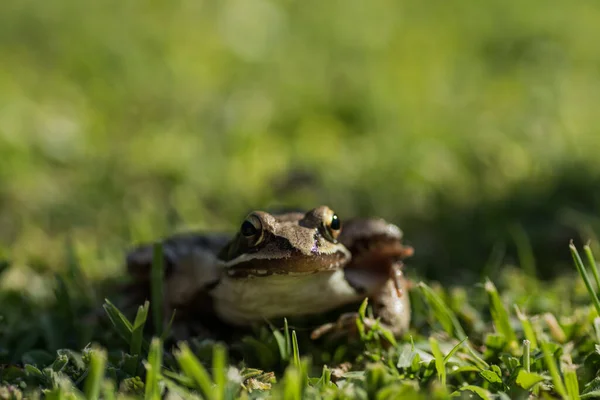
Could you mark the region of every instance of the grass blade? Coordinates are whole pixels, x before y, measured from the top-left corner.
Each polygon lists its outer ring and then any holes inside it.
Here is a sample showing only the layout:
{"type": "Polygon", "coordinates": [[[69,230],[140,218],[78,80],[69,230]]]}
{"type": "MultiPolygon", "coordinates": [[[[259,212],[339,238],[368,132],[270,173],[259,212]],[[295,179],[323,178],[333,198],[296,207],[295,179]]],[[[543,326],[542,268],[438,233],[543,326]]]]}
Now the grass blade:
{"type": "Polygon", "coordinates": [[[143,339],[143,331],[148,314],[149,308],[149,303],[147,300],[144,305],[139,307],[136,316],[132,329],[131,339],[130,346],[130,355],[137,355],[141,354],[142,345],[143,339]]]}
{"type": "Polygon", "coordinates": [[[160,337],[161,339],[161,341],[164,341],[166,339],[170,332],[172,328],[172,326],[176,316],[176,310],[174,309],[168,324],[167,325],[167,326],[160,337]]]}
{"type": "Polygon", "coordinates": [[[541,347],[545,363],[550,373],[556,391],[563,399],[567,399],[567,395],[566,390],[561,377],[559,373],[557,365],[555,361],[554,356],[550,350],[548,342],[542,340],[541,347]]]}
{"type": "Polygon", "coordinates": [[[572,241],[569,246],[575,265],[586,286],[591,297],[597,312],[600,316],[600,301],[597,296],[593,288],[590,280],[584,265],[578,251],[572,241]]]}
{"type": "Polygon", "coordinates": [[[205,398],[209,399],[213,399],[213,383],[210,376],[205,368],[192,352],[186,343],[182,343],[179,345],[180,349],[175,354],[176,359],[186,376],[193,380],[197,389],[199,389],[205,398]]]}
{"type": "Polygon", "coordinates": [[[163,275],[164,267],[163,248],[162,243],[155,243],[153,247],[153,257],[151,273],[151,296],[153,307],[153,319],[155,331],[158,336],[162,336],[163,326],[163,275]]]}
{"type": "Polygon", "coordinates": [[[466,335],[455,314],[433,290],[433,289],[421,281],[418,285],[425,299],[425,300],[432,310],[436,319],[440,322],[445,331],[450,335],[455,337],[459,340],[465,339],[466,335]]]}
{"type": "Polygon", "coordinates": [[[446,364],[450,359],[459,349],[466,341],[468,338],[469,337],[464,337],[466,338],[462,340],[457,344],[456,344],[444,358],[444,364],[446,364]]]}
{"type": "Polygon", "coordinates": [[[523,340],[523,365],[526,372],[530,372],[530,341],[528,340],[523,340]]]}
{"type": "Polygon", "coordinates": [[[213,379],[215,384],[214,399],[217,400],[223,400],[225,396],[226,391],[227,377],[227,359],[226,348],[220,344],[216,344],[213,349],[213,379]]]}
{"type": "Polygon", "coordinates": [[[289,327],[288,323],[287,318],[284,318],[284,333],[286,349],[286,359],[283,361],[287,361],[292,353],[292,342],[291,340],[289,327]]]}
{"type": "Polygon", "coordinates": [[[561,327],[556,318],[552,313],[548,312],[543,314],[543,319],[548,327],[551,337],[556,341],[560,343],[564,343],[567,341],[567,337],[564,331],[561,327]]]}
{"type": "Polygon", "coordinates": [[[293,330],[292,333],[292,337],[293,357],[293,362],[296,367],[296,368],[300,369],[301,367],[300,363],[301,363],[300,359],[298,342],[297,337],[295,330],[293,330]]]}
{"type": "Polygon", "coordinates": [[[593,321],[593,324],[597,343],[600,344],[600,317],[595,317],[593,321]]]}
{"type": "Polygon", "coordinates": [[[365,298],[361,304],[358,311],[358,317],[356,320],[356,324],[359,334],[360,337],[362,341],[367,341],[366,331],[365,324],[366,312],[368,304],[368,298],[365,298]]]}
{"type": "Polygon", "coordinates": [[[148,361],[146,364],[146,369],[145,396],[144,395],[145,400],[161,400],[161,395],[159,385],[160,375],[162,364],[162,345],[160,339],[156,338],[153,338],[150,345],[150,350],[148,356],[148,361]]]}
{"type": "Polygon", "coordinates": [[[517,316],[521,323],[525,337],[529,342],[531,348],[535,349],[538,347],[537,342],[537,338],[531,322],[527,316],[523,314],[517,305],[515,305],[515,311],[517,316]]]}
{"type": "Polygon", "coordinates": [[[270,329],[274,337],[279,349],[280,359],[285,362],[289,360],[289,356],[291,352],[288,348],[291,348],[291,344],[289,341],[289,335],[287,323],[287,319],[284,319],[284,328],[285,336],[274,326],[271,324],[269,324],[270,329]]]}
{"type": "Polygon", "coordinates": [[[570,400],[580,400],[579,387],[575,366],[571,365],[566,365],[563,370],[564,379],[567,393],[570,400]]]}
{"type": "Polygon", "coordinates": [[[92,349],[90,356],[90,368],[85,383],[85,395],[87,399],[95,400],[99,398],[100,390],[102,385],[106,364],[106,352],[101,349],[92,349]]]}
{"type": "Polygon", "coordinates": [[[120,312],[116,306],[107,299],[105,299],[105,303],[103,306],[110,320],[118,334],[129,344],[131,340],[131,335],[133,330],[133,326],[129,320],[120,312]]]}
{"type": "Polygon", "coordinates": [[[116,400],[116,391],[114,382],[110,380],[106,380],[103,386],[102,390],[102,394],[103,400],[116,400]]]}
{"type": "Polygon", "coordinates": [[[588,261],[589,264],[595,279],[596,285],[596,289],[600,291],[600,273],[599,273],[596,261],[590,246],[589,244],[588,244],[584,246],[584,251],[587,257],[588,261]]]}
{"type": "Polygon", "coordinates": [[[293,365],[289,365],[286,369],[284,373],[284,377],[282,382],[283,390],[283,400],[301,400],[302,396],[302,389],[301,385],[302,381],[299,368],[293,365]]]}
{"type": "Polygon", "coordinates": [[[490,304],[490,309],[494,325],[499,333],[504,336],[511,347],[516,345],[516,335],[510,323],[508,314],[501,300],[498,292],[494,284],[487,278],[485,284],[485,289],[487,293],[490,304]]]}
{"type": "Polygon", "coordinates": [[[429,341],[431,348],[435,361],[435,365],[437,372],[438,378],[444,388],[446,385],[446,373],[445,366],[444,357],[439,347],[438,341],[433,337],[429,337],[429,341]]]}

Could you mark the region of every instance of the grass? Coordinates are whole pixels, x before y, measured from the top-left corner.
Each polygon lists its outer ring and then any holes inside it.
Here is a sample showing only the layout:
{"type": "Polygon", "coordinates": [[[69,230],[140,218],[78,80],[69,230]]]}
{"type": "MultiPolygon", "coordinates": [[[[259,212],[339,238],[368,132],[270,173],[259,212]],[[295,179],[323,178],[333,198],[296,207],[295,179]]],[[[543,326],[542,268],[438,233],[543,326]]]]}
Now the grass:
{"type": "MultiPolygon", "coordinates": [[[[464,3],[374,0],[370,2],[182,1],[143,2],[58,0],[4,0],[0,20],[0,327],[0,399],[43,390],[47,397],[156,398],[165,392],[214,398],[247,397],[391,398],[399,392],[414,398],[563,396],[589,398],[600,392],[600,324],[597,295],[600,279],[593,256],[600,251],[600,166],[599,149],[600,54],[591,38],[600,36],[600,5],[590,2],[494,0],[464,3]],[[109,291],[122,276],[122,254],[133,243],[192,228],[233,229],[249,208],[275,206],[308,207],[328,203],[342,216],[381,216],[400,225],[417,251],[407,268],[416,284],[411,293],[414,315],[411,333],[394,341],[380,326],[369,332],[359,318],[359,342],[311,342],[302,329],[261,327],[229,348],[198,340],[171,349],[169,316],[153,305],[161,302],[160,264],[153,269],[154,296],[126,319],[117,307],[119,297],[109,291]],[[568,242],[593,239],[580,255],[568,242]],[[158,338],[143,336],[145,327],[155,327],[158,338]],[[355,367],[344,373],[345,361],[355,367]]],[[[359,310],[362,316],[369,312],[368,302],[359,310]]]]}
{"type": "MultiPolygon", "coordinates": [[[[29,348],[13,349],[6,344],[27,341],[13,336],[22,334],[24,326],[41,336],[43,327],[56,330],[58,321],[46,324],[4,315],[0,341],[5,350],[0,377],[0,396],[7,399],[44,397],[63,399],[161,398],[165,395],[219,400],[269,397],[287,399],[318,398],[332,399],[349,398],[429,398],[447,399],[470,395],[484,399],[554,398],[583,399],[600,396],[600,333],[595,284],[588,279],[588,268],[595,277],[595,263],[585,266],[576,247],[569,245],[579,275],[557,282],[541,283],[520,270],[508,271],[499,291],[489,279],[478,286],[467,288],[469,302],[458,290],[448,291],[437,285],[430,286],[422,282],[411,293],[415,312],[411,331],[399,340],[388,340],[385,332],[376,326],[370,331],[359,324],[369,310],[367,301],[360,306],[358,320],[360,335],[357,344],[346,341],[311,343],[306,332],[294,330],[286,323],[283,329],[264,326],[231,346],[217,342],[192,340],[165,347],[163,338],[142,336],[144,324],[153,324],[148,302],[140,306],[132,322],[112,302],[105,300],[105,314],[92,328],[99,330],[103,320],[109,321],[113,334],[101,338],[97,335],[83,348],[61,348],[52,353],[31,341],[29,348]],[[571,296],[567,300],[556,293],[558,286],[567,285],[571,296]],[[467,308],[474,313],[476,320],[464,313],[467,308]],[[344,363],[351,363],[351,368],[340,369],[344,363]]],[[[70,306],[61,300],[47,312],[56,313],[70,306]]],[[[81,315],[74,313],[70,325],[74,330],[81,321],[81,315]]],[[[584,251],[589,262],[594,257],[586,245],[584,251]]]]}

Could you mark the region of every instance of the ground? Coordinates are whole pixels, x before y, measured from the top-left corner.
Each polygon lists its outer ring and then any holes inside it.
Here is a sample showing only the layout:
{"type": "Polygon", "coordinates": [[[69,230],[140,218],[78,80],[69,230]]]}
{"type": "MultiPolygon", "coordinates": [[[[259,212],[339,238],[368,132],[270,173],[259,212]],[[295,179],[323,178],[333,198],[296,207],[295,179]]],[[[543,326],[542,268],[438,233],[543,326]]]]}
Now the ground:
{"type": "Polygon", "coordinates": [[[156,384],[222,398],[222,390],[240,395],[240,375],[255,397],[276,378],[270,393],[292,398],[302,395],[386,397],[397,389],[429,397],[454,393],[525,395],[529,384],[542,379],[530,392],[574,394],[576,376],[580,392],[595,390],[598,340],[595,304],[572,260],[569,245],[571,238],[581,253],[587,240],[598,255],[600,146],[598,103],[600,55],[592,38],[600,36],[599,6],[588,2],[494,0],[480,3],[418,2],[279,2],[263,0],[121,2],[5,0],[0,17],[0,328],[1,397],[38,388],[52,388],[58,397],[72,395],[71,384],[90,396],[99,388],[107,399],[113,395],[111,384],[122,393],[139,390],[155,397],[156,384]],[[265,328],[225,352],[236,370],[220,367],[223,348],[191,342],[188,350],[162,353],[162,364],[177,372],[158,371],[160,345],[146,336],[147,344],[111,324],[102,305],[114,282],[124,279],[123,254],[132,244],[188,229],[233,230],[251,208],[312,207],[325,203],[344,216],[381,216],[399,225],[416,251],[407,271],[413,280],[414,323],[411,333],[384,350],[380,338],[365,336],[357,343],[311,343],[299,329],[296,333],[300,358],[305,356],[309,381],[290,347],[293,335],[265,328]],[[321,365],[335,366],[351,361],[355,369],[334,388],[321,365]],[[206,380],[190,351],[210,370],[206,380]],[[452,357],[439,358],[447,354],[468,335],[452,357]],[[501,300],[497,301],[490,282],[497,287],[501,300]],[[215,389],[207,389],[207,379],[216,381],[215,389]],[[530,355],[529,373],[522,352],[530,355]],[[530,339],[528,354],[521,340],[530,339]],[[214,348],[216,368],[210,368],[214,348]],[[241,353],[248,364],[238,364],[241,353]]]}

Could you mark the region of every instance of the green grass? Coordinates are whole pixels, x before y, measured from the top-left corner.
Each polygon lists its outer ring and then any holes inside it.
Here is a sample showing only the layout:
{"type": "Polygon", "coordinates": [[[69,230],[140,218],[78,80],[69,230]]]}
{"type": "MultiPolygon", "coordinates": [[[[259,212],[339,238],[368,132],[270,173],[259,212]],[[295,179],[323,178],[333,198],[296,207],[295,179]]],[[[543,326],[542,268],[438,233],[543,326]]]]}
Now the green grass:
{"type": "MultiPolygon", "coordinates": [[[[42,329],[56,330],[60,321],[40,322],[10,313],[18,311],[7,302],[0,337],[4,362],[0,374],[0,396],[8,399],[43,395],[47,398],[135,398],[156,399],[168,393],[185,397],[220,400],[269,397],[287,399],[316,398],[398,398],[454,398],[469,394],[485,399],[524,399],[531,395],[543,398],[584,399],[600,396],[600,341],[599,319],[595,304],[595,283],[585,284],[588,269],[597,267],[583,264],[578,250],[571,245],[570,250],[579,273],[561,281],[541,283],[520,270],[508,270],[498,289],[490,280],[469,288],[468,305],[458,290],[449,291],[421,282],[411,293],[415,312],[411,331],[399,340],[388,342],[385,332],[376,327],[370,332],[363,325],[357,343],[344,340],[311,343],[307,332],[294,330],[286,323],[283,329],[265,326],[229,346],[218,342],[193,340],[165,348],[160,337],[142,337],[140,327],[152,322],[147,303],[139,308],[134,321],[130,321],[107,299],[104,308],[106,315],[94,323],[94,332],[107,320],[113,335],[89,335],[90,344],[75,349],[61,348],[52,352],[33,341],[19,351],[6,343],[23,343],[22,331],[43,335],[42,329]],[[467,305],[477,316],[477,321],[468,320],[461,311],[467,305]],[[565,287],[572,295],[566,299],[559,294],[558,286],[565,287]],[[342,363],[351,363],[351,367],[343,371],[339,369],[342,363]],[[552,332],[560,329],[561,335],[552,332]]],[[[45,312],[55,314],[69,306],[59,302],[45,312]]],[[[69,326],[76,327],[83,315],[74,312],[69,326]]],[[[365,301],[358,312],[363,318],[369,307],[365,301]]],[[[66,338],[57,338],[56,347],[66,344],[66,338]]],[[[593,258],[585,246],[588,261],[593,258]]]]}
{"type": "MultiPolygon", "coordinates": [[[[484,2],[406,1],[339,2],[250,0],[156,1],[3,0],[0,15],[0,352],[0,399],[43,389],[48,397],[155,398],[166,390],[186,397],[193,392],[209,398],[260,397],[267,391],[278,397],[391,398],[397,393],[424,398],[466,397],[521,398],[533,394],[590,398],[600,391],[599,275],[592,253],[600,253],[600,133],[600,79],[600,53],[593,38],[600,37],[600,5],[590,1],[492,0],[484,2]],[[235,229],[248,209],[287,206],[308,208],[327,203],[342,217],[379,215],[399,225],[416,252],[406,271],[417,283],[412,291],[414,319],[410,334],[393,342],[385,330],[365,331],[359,319],[359,343],[312,343],[302,329],[263,327],[229,348],[198,340],[160,354],[171,327],[161,308],[144,304],[127,319],[118,311],[118,296],[109,290],[123,277],[123,251],[133,243],[192,228],[235,229]],[[351,361],[355,368],[340,379],[336,366],[351,361]],[[579,246],[591,239],[580,255],[568,245],[571,238],[579,246]],[[143,337],[143,328],[153,326],[162,336],[143,337]]],[[[151,304],[161,303],[161,282],[156,278],[151,304]]],[[[157,262],[152,275],[163,273],[157,262]]]]}

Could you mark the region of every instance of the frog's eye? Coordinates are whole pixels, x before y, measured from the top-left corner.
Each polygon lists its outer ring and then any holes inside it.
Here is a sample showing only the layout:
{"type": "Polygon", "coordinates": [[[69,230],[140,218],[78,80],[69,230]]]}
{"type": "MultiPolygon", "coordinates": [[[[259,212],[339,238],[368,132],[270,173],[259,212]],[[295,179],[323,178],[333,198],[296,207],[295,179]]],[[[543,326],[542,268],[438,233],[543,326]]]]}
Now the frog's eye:
{"type": "Polygon", "coordinates": [[[335,231],[340,231],[341,227],[341,222],[337,214],[333,214],[332,219],[330,224],[330,228],[335,231]]]}
{"type": "Polygon", "coordinates": [[[250,214],[242,224],[240,229],[240,233],[248,240],[250,245],[254,246],[258,244],[262,240],[263,234],[263,229],[261,220],[256,215],[250,214]]]}
{"type": "Polygon", "coordinates": [[[330,219],[324,223],[324,236],[329,240],[335,243],[337,242],[337,239],[341,231],[341,221],[337,215],[338,214],[332,214],[330,219]]]}

